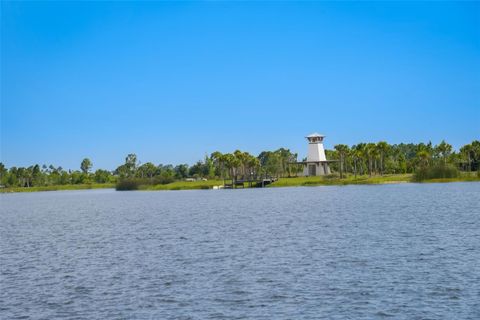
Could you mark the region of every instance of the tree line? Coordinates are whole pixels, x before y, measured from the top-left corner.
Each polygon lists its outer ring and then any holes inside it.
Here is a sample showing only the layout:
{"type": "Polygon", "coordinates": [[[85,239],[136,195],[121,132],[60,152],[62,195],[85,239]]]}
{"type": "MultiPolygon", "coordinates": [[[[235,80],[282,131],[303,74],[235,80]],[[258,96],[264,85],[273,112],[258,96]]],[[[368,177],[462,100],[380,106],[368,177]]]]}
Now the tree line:
{"type": "Polygon", "coordinates": [[[480,141],[476,140],[469,144],[462,146],[458,152],[454,151],[452,146],[443,140],[439,144],[435,145],[431,143],[407,144],[402,143],[391,145],[384,141],[376,143],[360,143],[350,147],[343,144],[334,145],[334,150],[326,150],[327,158],[337,159],[338,163],[332,166],[342,177],[344,173],[350,173],[354,175],[376,175],[406,173],[415,173],[419,170],[428,168],[439,167],[449,167],[464,171],[478,171],[480,166],[480,141]]]}
{"type": "MultiPolygon", "coordinates": [[[[239,150],[229,153],[214,152],[190,166],[186,164],[172,165],[155,164],[151,162],[140,163],[135,154],[128,154],[124,162],[113,171],[98,169],[92,172],[93,162],[87,158],[82,160],[78,170],[66,170],[61,167],[37,164],[27,167],[15,167],[7,168],[0,162],[0,183],[2,187],[25,187],[74,184],[115,183],[120,180],[139,179],[154,184],[165,184],[188,178],[199,179],[226,179],[264,176],[287,177],[297,176],[303,169],[302,165],[296,164],[298,155],[285,148],[272,151],[263,151],[258,156],[239,150]]],[[[332,150],[326,150],[327,159],[336,161],[330,164],[332,171],[342,179],[347,175],[359,176],[410,173],[424,173],[428,175],[429,170],[440,170],[437,168],[465,171],[480,171],[480,141],[475,140],[456,151],[445,140],[436,145],[430,143],[389,144],[384,141],[373,143],[361,143],[350,146],[342,144],[335,145],[332,150]]]]}
{"type": "Polygon", "coordinates": [[[201,160],[190,166],[186,164],[174,165],[155,165],[150,162],[139,164],[135,154],[129,154],[124,161],[126,162],[113,171],[113,175],[120,179],[131,179],[136,178],[149,181],[153,184],[158,183],[163,184],[188,178],[200,179],[204,178],[215,179],[229,179],[242,177],[243,178],[263,176],[291,176],[297,173],[301,167],[295,163],[297,160],[297,154],[292,153],[289,149],[281,148],[275,151],[263,151],[257,157],[251,154],[240,150],[237,150],[232,153],[223,153],[216,151],[206,156],[201,160]]]}

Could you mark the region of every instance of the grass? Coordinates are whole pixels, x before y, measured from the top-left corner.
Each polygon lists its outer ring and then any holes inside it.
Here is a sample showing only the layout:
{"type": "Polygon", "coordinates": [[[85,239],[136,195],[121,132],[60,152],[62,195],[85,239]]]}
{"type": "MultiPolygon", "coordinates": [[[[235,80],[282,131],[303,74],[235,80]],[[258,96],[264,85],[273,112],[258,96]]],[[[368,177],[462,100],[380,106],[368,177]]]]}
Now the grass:
{"type": "Polygon", "coordinates": [[[178,181],[167,184],[149,185],[143,185],[139,186],[139,190],[184,190],[207,189],[211,189],[215,186],[223,185],[223,180],[210,180],[206,181],[194,181],[190,182],[184,181],[178,181]]]}
{"type": "Polygon", "coordinates": [[[271,187],[306,186],[333,185],[365,184],[379,184],[400,183],[411,182],[412,174],[391,174],[393,175],[374,176],[370,177],[367,175],[354,177],[352,174],[342,179],[336,176],[301,177],[281,178],[270,186],[271,187]]]}
{"type": "Polygon", "coordinates": [[[437,183],[458,182],[480,181],[480,175],[479,175],[475,172],[460,172],[460,174],[458,177],[450,178],[439,178],[429,179],[421,181],[421,183],[437,183]]]}
{"type": "MultiPolygon", "coordinates": [[[[413,174],[386,174],[382,176],[377,175],[371,177],[367,175],[359,176],[356,179],[353,175],[349,175],[343,179],[341,179],[337,176],[306,177],[282,178],[268,187],[310,186],[331,185],[339,185],[362,184],[382,184],[405,183],[413,182],[413,174]]],[[[455,182],[480,181],[480,177],[474,172],[469,173],[467,172],[462,172],[458,177],[452,178],[429,179],[421,181],[424,183],[455,182]]]]}
{"type": "Polygon", "coordinates": [[[28,187],[17,187],[1,188],[0,193],[23,192],[51,191],[70,190],[98,189],[105,188],[115,188],[115,184],[108,183],[100,184],[95,183],[91,184],[87,184],[65,185],[61,185],[41,186],[37,186],[26,188],[28,187]]]}
{"type": "MultiPolygon", "coordinates": [[[[352,176],[342,179],[336,176],[314,177],[302,177],[282,178],[267,187],[281,187],[304,186],[331,185],[365,184],[377,184],[398,183],[411,182],[412,174],[398,174],[394,175],[375,176],[371,177],[367,176],[359,176],[356,178],[352,176]]],[[[167,184],[149,185],[143,185],[139,186],[139,190],[181,190],[204,189],[211,189],[215,186],[223,186],[223,180],[209,180],[207,181],[195,181],[193,182],[179,181],[167,184]]],[[[244,187],[248,187],[246,183],[244,187]]]]}

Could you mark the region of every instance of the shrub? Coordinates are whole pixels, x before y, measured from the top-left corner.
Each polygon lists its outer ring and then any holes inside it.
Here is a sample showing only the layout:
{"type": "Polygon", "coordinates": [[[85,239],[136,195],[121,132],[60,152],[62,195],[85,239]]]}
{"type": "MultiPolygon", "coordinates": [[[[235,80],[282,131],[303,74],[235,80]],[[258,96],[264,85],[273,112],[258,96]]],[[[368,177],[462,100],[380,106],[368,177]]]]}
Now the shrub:
{"type": "Polygon", "coordinates": [[[167,184],[171,183],[175,181],[175,179],[174,177],[170,175],[163,174],[159,176],[154,177],[153,184],[167,184]]]}
{"type": "Polygon", "coordinates": [[[138,190],[140,183],[141,185],[140,180],[136,179],[122,179],[118,181],[116,185],[116,190],[119,191],[138,190]]]}
{"type": "Polygon", "coordinates": [[[426,167],[417,169],[413,177],[413,180],[418,182],[430,179],[455,178],[456,178],[460,175],[458,169],[452,166],[448,165],[437,165],[432,167],[426,167]]]}
{"type": "MultiPolygon", "coordinates": [[[[334,179],[338,179],[340,178],[340,174],[336,172],[334,173],[333,173],[326,175],[323,176],[323,179],[330,180],[334,179]]],[[[346,172],[344,175],[346,176],[346,172]]]]}

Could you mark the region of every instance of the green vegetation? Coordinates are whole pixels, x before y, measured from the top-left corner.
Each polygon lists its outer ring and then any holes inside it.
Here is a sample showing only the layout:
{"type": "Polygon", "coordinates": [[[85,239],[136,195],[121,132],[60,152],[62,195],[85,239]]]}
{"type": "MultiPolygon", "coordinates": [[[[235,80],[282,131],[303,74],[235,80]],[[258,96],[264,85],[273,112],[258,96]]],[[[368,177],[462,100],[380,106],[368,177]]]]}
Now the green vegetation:
{"type": "Polygon", "coordinates": [[[339,160],[331,166],[332,170],[340,173],[341,178],[344,172],[355,175],[382,176],[386,174],[414,174],[413,181],[422,181],[432,179],[463,179],[462,172],[480,171],[480,141],[474,141],[470,144],[461,147],[459,152],[453,152],[452,146],[444,141],[434,147],[432,143],[406,144],[400,144],[390,145],[383,141],[376,143],[362,143],[349,147],[345,145],[335,145],[335,151],[326,150],[327,158],[339,160]]]}
{"type": "MultiPolygon", "coordinates": [[[[303,186],[340,185],[363,184],[388,184],[412,182],[413,174],[388,174],[381,176],[375,176],[371,177],[367,175],[354,177],[353,175],[346,176],[342,179],[336,173],[328,176],[306,177],[289,177],[282,178],[267,187],[290,187],[303,186]]],[[[204,189],[211,189],[215,186],[223,186],[223,180],[209,180],[207,181],[195,181],[191,182],[183,181],[178,181],[168,184],[148,185],[140,185],[137,190],[181,190],[204,189]]],[[[475,175],[466,173],[455,178],[437,179],[432,179],[424,180],[421,182],[449,182],[472,181],[480,181],[480,178],[475,175]]],[[[247,182],[244,187],[248,187],[247,182]]]]}
{"type": "Polygon", "coordinates": [[[436,179],[452,179],[460,177],[460,171],[455,167],[451,165],[438,164],[431,167],[422,167],[418,169],[413,176],[413,181],[419,182],[427,180],[436,179]]]}
{"type": "Polygon", "coordinates": [[[5,192],[24,191],[67,190],[116,186],[118,190],[166,190],[203,189],[221,185],[226,181],[236,181],[271,177],[280,178],[271,187],[286,186],[364,184],[406,182],[410,181],[423,182],[480,181],[480,140],[460,147],[458,152],[454,151],[451,145],[444,141],[435,146],[431,143],[407,144],[397,144],[391,145],[383,141],[376,143],[360,143],[350,147],[344,144],[335,145],[333,150],[326,150],[327,158],[336,161],[330,165],[334,174],[324,177],[298,177],[298,173],[302,171],[302,165],[296,164],[298,155],[284,148],[273,151],[263,151],[257,156],[239,150],[224,154],[217,151],[190,166],[186,164],[172,165],[155,164],[147,162],[140,165],[135,154],[126,155],[125,162],[112,171],[101,169],[91,172],[94,163],[87,157],[80,162],[80,170],[68,170],[50,165],[33,165],[29,167],[12,167],[8,169],[0,162],[0,191],[5,192]]]}
{"type": "Polygon", "coordinates": [[[367,175],[354,177],[353,175],[344,176],[343,178],[336,174],[326,176],[306,177],[300,177],[282,178],[272,184],[271,187],[305,186],[334,185],[363,184],[376,184],[399,183],[411,182],[412,174],[399,174],[371,177],[367,175]]]}
{"type": "MultiPolygon", "coordinates": [[[[282,178],[267,187],[285,187],[308,186],[323,186],[362,184],[388,184],[413,182],[413,174],[389,174],[374,176],[365,175],[356,177],[350,174],[341,179],[338,173],[326,176],[306,177],[288,177],[282,178]]],[[[166,184],[150,184],[147,182],[143,184],[139,183],[137,186],[122,190],[184,190],[207,189],[211,189],[215,186],[223,186],[224,180],[217,180],[197,181],[177,181],[166,184]]],[[[480,177],[475,174],[464,173],[455,178],[427,179],[421,182],[448,182],[471,181],[480,181],[480,177]]],[[[243,187],[248,188],[248,184],[246,182],[243,187]]]]}
{"type": "Polygon", "coordinates": [[[29,167],[12,167],[8,169],[0,162],[0,192],[40,191],[59,190],[69,190],[99,188],[112,188],[117,181],[117,177],[113,175],[110,171],[99,169],[92,173],[89,172],[92,166],[91,161],[87,158],[82,161],[80,167],[82,171],[74,170],[65,170],[61,167],[56,167],[52,165],[33,165],[29,167]]]}
{"type": "Polygon", "coordinates": [[[139,190],[184,190],[207,189],[211,189],[215,186],[223,186],[223,180],[209,180],[205,181],[199,180],[201,181],[178,181],[171,183],[167,184],[147,185],[142,185],[139,190]]]}
{"type": "Polygon", "coordinates": [[[119,180],[116,185],[116,189],[117,191],[121,191],[138,190],[140,185],[141,185],[141,181],[138,179],[121,179],[123,180],[119,180]]]}
{"type": "Polygon", "coordinates": [[[27,192],[48,191],[54,191],[73,190],[96,189],[110,188],[114,188],[116,184],[110,183],[100,183],[102,184],[95,183],[90,184],[84,184],[62,185],[38,186],[33,186],[28,188],[24,187],[9,187],[0,189],[0,193],[21,192],[27,192]]]}
{"type": "Polygon", "coordinates": [[[81,170],[83,173],[83,174],[87,175],[90,170],[92,166],[92,162],[87,158],[86,158],[82,160],[81,165],[81,170]]]}

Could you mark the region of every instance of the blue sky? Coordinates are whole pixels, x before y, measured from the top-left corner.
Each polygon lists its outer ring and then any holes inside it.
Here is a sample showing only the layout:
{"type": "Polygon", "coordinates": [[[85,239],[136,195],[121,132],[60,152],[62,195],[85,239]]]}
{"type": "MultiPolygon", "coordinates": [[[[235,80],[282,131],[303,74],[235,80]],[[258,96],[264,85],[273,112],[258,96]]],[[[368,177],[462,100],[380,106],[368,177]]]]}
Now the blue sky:
{"type": "Polygon", "coordinates": [[[60,165],[66,168],[78,168],[82,158],[89,157],[96,167],[112,169],[122,163],[126,154],[135,152],[141,161],[159,163],[191,163],[216,150],[230,152],[241,148],[257,155],[260,151],[287,147],[303,156],[306,152],[305,135],[316,131],[326,134],[326,148],[341,143],[352,145],[358,142],[386,140],[391,143],[447,140],[456,148],[480,137],[480,2],[377,2],[373,3],[279,2],[232,3],[222,2],[193,3],[143,2],[1,2],[1,161],[8,166],[27,166],[35,163],[60,165]]]}

